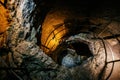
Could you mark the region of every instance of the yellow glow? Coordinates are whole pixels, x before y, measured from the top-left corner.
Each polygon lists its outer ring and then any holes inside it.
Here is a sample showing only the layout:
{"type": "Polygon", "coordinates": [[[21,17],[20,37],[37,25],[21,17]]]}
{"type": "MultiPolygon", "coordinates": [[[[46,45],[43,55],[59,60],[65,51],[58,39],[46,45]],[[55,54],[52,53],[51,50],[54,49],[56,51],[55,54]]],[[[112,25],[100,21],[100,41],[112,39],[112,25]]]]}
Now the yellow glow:
{"type": "Polygon", "coordinates": [[[50,38],[51,42],[50,40],[48,45],[45,45],[50,48],[51,51],[54,51],[59,44],[61,40],[61,39],[65,33],[65,28],[64,31],[63,29],[60,33],[57,29],[56,32],[59,32],[55,34],[55,36],[50,37],[50,38]]]}
{"type": "MultiPolygon", "coordinates": [[[[6,38],[6,34],[7,35],[5,31],[8,29],[9,25],[8,19],[9,17],[9,13],[7,9],[5,9],[5,8],[1,3],[0,6],[0,47],[2,47],[5,42],[6,38]]],[[[0,0],[0,1],[4,3],[4,0],[0,0]]]]}
{"type": "Polygon", "coordinates": [[[67,30],[64,25],[62,25],[57,28],[58,27],[54,25],[57,24],[61,24],[59,23],[63,24],[63,19],[53,19],[51,20],[47,21],[49,22],[43,22],[45,23],[42,28],[42,34],[41,41],[42,45],[46,46],[45,47],[41,46],[41,47],[44,51],[45,52],[48,54],[50,54],[50,52],[55,50],[60,43],[61,39],[67,32],[67,30]]]}
{"type": "MultiPolygon", "coordinates": [[[[9,13],[7,9],[5,9],[3,5],[0,4],[0,33],[2,33],[6,31],[8,29],[9,25],[8,20],[9,14],[7,13],[9,13]]],[[[3,0],[2,1],[3,3],[3,0]]]]}
{"type": "MultiPolygon", "coordinates": [[[[45,38],[47,39],[44,45],[50,49],[51,50],[45,49],[43,50],[47,53],[49,53],[49,51],[54,51],[59,44],[61,40],[62,37],[66,34],[66,30],[65,27],[61,27],[55,30],[51,33],[52,32],[48,33],[51,34],[46,36],[49,38],[45,38]],[[48,36],[49,36],[50,37],[48,37],[48,36]]],[[[45,36],[44,35],[44,37],[45,37],[45,36]]],[[[45,40],[44,39],[44,41],[45,41],[45,40]]]]}
{"type": "Polygon", "coordinates": [[[5,0],[0,0],[3,4],[5,0]]]}
{"type": "Polygon", "coordinates": [[[69,30],[65,27],[64,22],[65,18],[66,20],[66,16],[62,14],[67,14],[65,13],[64,12],[64,11],[61,13],[57,11],[53,12],[55,11],[52,11],[48,13],[43,23],[42,28],[41,42],[42,46],[41,44],[41,49],[43,49],[43,51],[47,54],[52,54],[52,53],[57,47],[61,42],[63,37],[67,32],[69,30]]]}

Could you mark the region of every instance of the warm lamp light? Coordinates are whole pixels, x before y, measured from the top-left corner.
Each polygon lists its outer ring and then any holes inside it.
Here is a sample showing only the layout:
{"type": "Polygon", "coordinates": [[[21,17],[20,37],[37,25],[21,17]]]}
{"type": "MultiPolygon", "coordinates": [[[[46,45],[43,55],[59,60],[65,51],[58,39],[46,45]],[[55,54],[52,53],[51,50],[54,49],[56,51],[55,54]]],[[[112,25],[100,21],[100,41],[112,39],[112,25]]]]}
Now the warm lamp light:
{"type": "Polygon", "coordinates": [[[0,2],[0,47],[2,47],[5,42],[6,38],[6,31],[9,27],[9,22],[8,21],[9,15],[9,11],[4,7],[2,3],[4,3],[4,0],[0,0],[1,4],[0,2]]]}

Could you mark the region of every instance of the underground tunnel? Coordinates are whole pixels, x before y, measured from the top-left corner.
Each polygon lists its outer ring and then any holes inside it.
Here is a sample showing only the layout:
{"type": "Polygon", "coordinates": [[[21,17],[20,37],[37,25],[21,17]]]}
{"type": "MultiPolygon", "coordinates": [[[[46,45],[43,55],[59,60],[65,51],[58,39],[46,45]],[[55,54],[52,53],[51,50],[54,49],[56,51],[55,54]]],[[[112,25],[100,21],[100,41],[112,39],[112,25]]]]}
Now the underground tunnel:
{"type": "Polygon", "coordinates": [[[117,2],[109,1],[104,1],[100,0],[96,1],[90,0],[91,1],[85,0],[76,0],[72,1],[66,0],[67,1],[61,0],[16,0],[0,0],[0,76],[1,74],[0,80],[10,80],[8,79],[17,80],[120,80],[120,49],[120,14],[119,5],[117,2]]]}

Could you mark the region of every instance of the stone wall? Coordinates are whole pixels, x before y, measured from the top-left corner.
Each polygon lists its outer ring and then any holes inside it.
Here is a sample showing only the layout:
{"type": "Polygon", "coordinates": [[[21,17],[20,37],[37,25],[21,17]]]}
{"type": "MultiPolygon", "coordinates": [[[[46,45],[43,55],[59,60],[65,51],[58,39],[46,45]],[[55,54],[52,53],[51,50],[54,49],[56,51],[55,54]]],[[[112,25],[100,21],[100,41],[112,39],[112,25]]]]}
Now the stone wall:
{"type": "MultiPolygon", "coordinates": [[[[120,78],[119,59],[120,59],[119,55],[120,51],[120,40],[119,35],[120,37],[119,14],[118,16],[119,11],[117,8],[106,6],[108,7],[103,7],[99,6],[94,9],[93,7],[86,6],[88,4],[83,1],[84,5],[80,6],[79,5],[75,7],[73,4],[73,8],[69,11],[68,7],[71,5],[71,1],[68,5],[66,0],[66,2],[62,6],[61,4],[63,4],[61,1],[59,5],[59,0],[55,2],[46,0],[45,1],[39,0],[7,0],[6,7],[9,11],[11,23],[8,29],[5,29],[7,34],[5,38],[5,42],[0,41],[0,45],[4,43],[0,49],[0,76],[1,74],[0,80],[11,80],[9,79],[16,80],[103,80],[107,79],[112,80],[119,80],[120,78]],[[74,14],[75,16],[71,16],[76,19],[76,17],[81,15],[82,19],[80,20],[89,20],[90,22],[89,26],[83,27],[82,30],[81,29],[79,33],[73,35],[72,32],[71,28],[67,28],[71,31],[71,35],[69,31],[69,36],[65,36],[64,40],[62,41],[65,42],[57,46],[56,50],[51,53],[51,54],[57,54],[67,47],[63,44],[65,43],[69,43],[70,41],[74,41],[78,40],[86,42],[88,42],[90,47],[89,47],[93,55],[89,57],[79,65],[76,66],[71,68],[66,67],[55,62],[53,58],[45,54],[45,53],[41,48],[41,36],[43,25],[47,23],[51,20],[55,21],[54,16],[59,15],[56,12],[60,13],[59,17],[59,19],[64,22],[63,18],[60,17],[63,16],[65,18],[64,16],[68,16],[68,18],[72,18],[70,16],[66,14],[61,14],[61,10],[63,10],[66,8],[65,12],[69,13],[72,15],[74,14]],[[47,18],[50,15],[48,14],[53,15],[53,17],[47,18]],[[86,33],[81,32],[82,31],[90,31],[86,33]],[[108,16],[107,10],[110,14],[108,16]],[[74,12],[74,8],[78,8],[75,10],[74,12]]],[[[54,56],[59,58],[61,56],[57,55],[54,56]]],[[[3,16],[3,14],[0,9],[0,15],[1,13],[3,16]]],[[[0,40],[1,38],[2,33],[0,34],[0,40]]],[[[57,24],[55,24],[53,22],[52,26],[57,24]]],[[[0,26],[0,31],[1,29],[1,25],[0,26]]],[[[0,25],[1,24],[1,20],[0,21],[0,25]]]]}

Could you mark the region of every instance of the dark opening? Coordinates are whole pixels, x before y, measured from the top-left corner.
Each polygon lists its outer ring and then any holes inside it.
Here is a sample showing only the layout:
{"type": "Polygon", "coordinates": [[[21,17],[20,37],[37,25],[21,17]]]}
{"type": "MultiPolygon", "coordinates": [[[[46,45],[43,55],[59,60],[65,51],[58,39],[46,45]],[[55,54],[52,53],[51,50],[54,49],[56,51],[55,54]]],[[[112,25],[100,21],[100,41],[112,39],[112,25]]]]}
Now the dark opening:
{"type": "Polygon", "coordinates": [[[89,48],[88,44],[82,42],[78,42],[76,41],[75,43],[71,43],[69,46],[69,48],[71,48],[75,50],[76,50],[77,54],[83,56],[87,56],[88,57],[92,56],[92,54],[89,48]]]}
{"type": "MultiPolygon", "coordinates": [[[[77,41],[75,41],[75,42],[68,45],[66,49],[68,48],[72,49],[76,51],[77,55],[79,55],[85,58],[82,58],[82,62],[83,61],[92,56],[93,56],[91,51],[90,50],[88,45],[90,44],[88,44],[83,42],[77,41]]],[[[62,65],[61,64],[62,60],[67,54],[69,54],[67,50],[63,50],[63,52],[62,50],[58,56],[58,64],[62,65]]]]}

